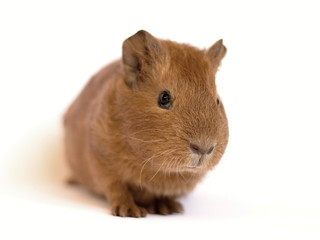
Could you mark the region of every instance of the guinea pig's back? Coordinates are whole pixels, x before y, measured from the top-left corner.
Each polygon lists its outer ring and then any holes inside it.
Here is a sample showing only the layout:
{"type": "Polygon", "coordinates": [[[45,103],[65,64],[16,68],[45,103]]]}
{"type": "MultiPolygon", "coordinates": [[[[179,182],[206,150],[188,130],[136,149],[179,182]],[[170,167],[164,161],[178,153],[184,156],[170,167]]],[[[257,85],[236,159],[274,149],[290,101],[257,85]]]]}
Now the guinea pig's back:
{"type": "Polygon", "coordinates": [[[103,94],[103,90],[108,82],[118,73],[121,66],[121,61],[116,61],[103,68],[95,75],[91,79],[68,109],[64,116],[65,140],[67,162],[68,162],[72,172],[72,180],[80,182],[85,185],[89,183],[91,178],[89,168],[86,157],[88,149],[87,150],[88,145],[86,141],[88,140],[88,128],[89,118],[92,113],[95,104],[103,94]]]}

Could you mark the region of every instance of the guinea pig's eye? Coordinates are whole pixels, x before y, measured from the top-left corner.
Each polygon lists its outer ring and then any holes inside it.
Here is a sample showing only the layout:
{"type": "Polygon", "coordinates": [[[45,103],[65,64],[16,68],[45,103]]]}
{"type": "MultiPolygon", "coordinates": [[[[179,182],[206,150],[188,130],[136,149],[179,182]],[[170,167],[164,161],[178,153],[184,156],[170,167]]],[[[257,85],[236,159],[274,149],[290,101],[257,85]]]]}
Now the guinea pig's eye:
{"type": "Polygon", "coordinates": [[[164,109],[170,109],[172,104],[172,99],[169,91],[167,90],[165,90],[160,93],[158,103],[159,107],[163,108],[164,109]]]}
{"type": "Polygon", "coordinates": [[[220,101],[218,97],[217,99],[217,105],[219,106],[220,105],[220,101]]]}

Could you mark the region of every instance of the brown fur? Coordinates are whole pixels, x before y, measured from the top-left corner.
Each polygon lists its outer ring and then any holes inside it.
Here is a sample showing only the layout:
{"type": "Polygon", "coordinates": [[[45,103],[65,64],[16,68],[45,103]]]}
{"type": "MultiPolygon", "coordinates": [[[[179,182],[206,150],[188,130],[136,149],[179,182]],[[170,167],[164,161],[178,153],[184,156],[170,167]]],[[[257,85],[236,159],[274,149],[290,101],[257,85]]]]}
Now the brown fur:
{"type": "Polygon", "coordinates": [[[113,215],[138,217],[146,216],[147,211],[151,213],[168,214],[175,212],[182,212],[182,207],[175,198],[189,193],[204,176],[210,170],[219,162],[225,150],[228,140],[228,125],[223,106],[216,90],[215,74],[226,51],[221,39],[208,50],[200,50],[188,45],[157,39],[145,31],[139,31],[123,43],[123,58],[107,66],[94,76],[68,110],[64,119],[67,158],[73,174],[73,179],[94,192],[105,196],[110,203],[113,215]],[[171,109],[163,109],[158,106],[159,94],[165,89],[169,90],[174,100],[171,109]],[[204,149],[214,146],[213,153],[207,154],[202,160],[190,150],[190,143],[194,143],[204,149]],[[220,100],[219,106],[216,99],[220,100]]]}

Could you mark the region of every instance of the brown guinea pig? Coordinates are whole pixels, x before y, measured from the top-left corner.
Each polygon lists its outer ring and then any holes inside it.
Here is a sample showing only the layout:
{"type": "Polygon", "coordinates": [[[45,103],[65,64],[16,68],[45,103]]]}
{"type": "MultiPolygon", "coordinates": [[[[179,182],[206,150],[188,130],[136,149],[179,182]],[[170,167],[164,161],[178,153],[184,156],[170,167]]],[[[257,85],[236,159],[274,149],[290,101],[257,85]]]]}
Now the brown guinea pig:
{"type": "Polygon", "coordinates": [[[143,217],[149,212],[164,215],[183,211],[182,205],[175,199],[190,192],[209,170],[213,169],[222,157],[228,142],[228,123],[222,102],[216,90],[215,75],[222,59],[227,53],[221,39],[207,50],[200,50],[191,46],[170,41],[157,39],[147,32],[142,30],[124,41],[122,59],[114,62],[104,68],[93,77],[67,111],[64,118],[66,153],[68,162],[72,171],[72,180],[83,185],[95,193],[105,196],[111,206],[112,214],[118,216],[143,217]]]}

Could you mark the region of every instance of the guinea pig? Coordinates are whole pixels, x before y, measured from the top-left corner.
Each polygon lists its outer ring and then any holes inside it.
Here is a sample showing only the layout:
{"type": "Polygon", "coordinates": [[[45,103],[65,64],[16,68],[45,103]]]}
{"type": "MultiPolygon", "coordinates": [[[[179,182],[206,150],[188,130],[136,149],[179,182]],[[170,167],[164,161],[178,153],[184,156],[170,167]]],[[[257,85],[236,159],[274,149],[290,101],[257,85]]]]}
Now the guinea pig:
{"type": "Polygon", "coordinates": [[[72,181],[80,184],[95,193],[104,196],[110,204],[112,214],[116,216],[143,217],[150,213],[165,215],[183,212],[183,207],[176,199],[193,190],[204,176],[217,165],[225,151],[229,137],[228,123],[223,104],[216,88],[215,76],[221,61],[227,51],[221,39],[208,49],[202,50],[189,45],[156,38],[146,31],[141,30],[124,41],[122,47],[122,58],[105,67],[94,75],[67,111],[64,117],[65,141],[66,156],[72,173],[72,181]]]}

